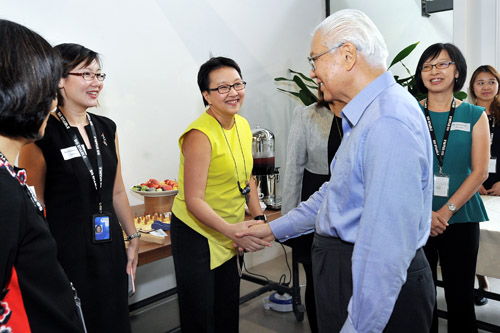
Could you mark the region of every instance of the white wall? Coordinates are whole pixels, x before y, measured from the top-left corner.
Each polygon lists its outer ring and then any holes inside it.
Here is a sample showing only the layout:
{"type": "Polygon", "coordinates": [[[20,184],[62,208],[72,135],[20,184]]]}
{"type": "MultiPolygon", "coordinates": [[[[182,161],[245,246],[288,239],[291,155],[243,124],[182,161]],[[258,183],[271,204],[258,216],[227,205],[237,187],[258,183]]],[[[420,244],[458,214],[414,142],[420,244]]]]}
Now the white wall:
{"type": "Polygon", "coordinates": [[[493,66],[498,69],[500,68],[500,3],[496,0],[454,0],[454,42],[459,46],[467,60],[468,70],[468,76],[465,89],[469,86],[469,80],[477,66],[488,64],[493,66]]]}
{"type": "MultiPolygon", "coordinates": [[[[190,122],[203,112],[203,105],[196,81],[198,67],[208,59],[210,54],[227,56],[235,59],[241,66],[244,78],[248,82],[246,102],[241,112],[253,126],[257,122],[276,133],[277,165],[285,165],[286,135],[293,102],[290,98],[276,90],[273,77],[286,75],[287,68],[307,70],[306,58],[309,52],[310,31],[324,18],[324,4],[322,0],[307,1],[297,0],[255,0],[251,1],[203,0],[170,1],[166,0],[79,1],[57,0],[46,1],[32,0],[9,1],[0,0],[0,17],[22,23],[38,32],[52,43],[73,42],[82,44],[102,54],[104,62],[103,71],[108,74],[100,100],[101,107],[93,111],[110,117],[117,122],[120,141],[123,175],[127,188],[150,178],[177,178],[179,158],[177,139],[190,122]]],[[[143,203],[140,196],[130,193],[131,204],[143,203]]]]}
{"type": "MultiPolygon", "coordinates": [[[[403,62],[413,74],[419,59],[424,50],[433,43],[442,42],[453,42],[453,11],[442,12],[433,14],[428,18],[421,16],[421,0],[388,0],[375,2],[362,0],[330,0],[331,13],[338,10],[348,8],[352,8],[361,10],[371,18],[380,31],[384,38],[389,49],[388,65],[397,54],[405,47],[418,41],[420,42],[416,49],[403,62]]],[[[408,77],[407,73],[401,65],[397,64],[390,69],[391,72],[402,77],[408,77]]]]}
{"type": "MultiPolygon", "coordinates": [[[[199,67],[210,55],[231,57],[237,61],[248,84],[245,104],[241,112],[253,126],[258,123],[276,134],[276,166],[284,166],[286,145],[292,111],[297,102],[277,90],[272,78],[285,75],[288,68],[305,72],[309,70],[307,61],[311,32],[324,16],[324,0],[254,0],[250,1],[206,0],[186,0],[180,1],[162,0],[122,1],[28,0],[11,1],[0,0],[0,17],[23,24],[39,33],[54,45],[66,42],[79,43],[102,54],[104,72],[108,74],[100,99],[100,108],[91,111],[110,117],[117,122],[124,180],[126,188],[151,178],[177,178],[179,159],[178,138],[187,125],[203,112],[203,104],[196,80],[199,67]]],[[[137,274],[138,287],[134,302],[175,286],[171,258],[141,267],[137,274]]],[[[247,265],[252,266],[282,253],[281,247],[277,246],[247,257],[247,265]]],[[[132,205],[143,203],[143,198],[130,192],[129,197],[132,205]]]]}

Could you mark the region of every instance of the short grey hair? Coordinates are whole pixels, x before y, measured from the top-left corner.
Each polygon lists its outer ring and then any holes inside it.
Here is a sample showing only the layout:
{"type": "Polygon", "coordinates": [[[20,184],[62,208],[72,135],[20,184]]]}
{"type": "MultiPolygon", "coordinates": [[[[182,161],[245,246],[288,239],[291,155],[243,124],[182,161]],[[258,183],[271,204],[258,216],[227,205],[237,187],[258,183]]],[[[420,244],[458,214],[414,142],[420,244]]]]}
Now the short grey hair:
{"type": "Polygon", "coordinates": [[[367,15],[360,11],[355,9],[345,9],[333,13],[319,24],[314,31],[314,35],[319,32],[324,39],[325,46],[330,48],[343,43],[350,42],[355,45],[359,53],[363,56],[367,63],[374,67],[387,69],[387,62],[388,52],[386,44],[380,32],[371,19],[367,15]]]}

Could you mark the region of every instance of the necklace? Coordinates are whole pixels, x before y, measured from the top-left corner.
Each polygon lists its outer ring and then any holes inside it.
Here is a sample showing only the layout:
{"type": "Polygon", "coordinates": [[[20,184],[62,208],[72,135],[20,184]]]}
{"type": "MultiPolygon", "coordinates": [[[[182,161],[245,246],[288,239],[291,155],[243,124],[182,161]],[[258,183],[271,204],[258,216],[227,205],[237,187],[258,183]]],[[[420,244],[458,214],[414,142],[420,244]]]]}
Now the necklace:
{"type": "Polygon", "coordinates": [[[26,170],[22,169],[16,172],[14,168],[8,161],[4,155],[0,151],[0,168],[2,167],[6,169],[10,173],[12,177],[16,178],[20,184],[24,189],[40,215],[44,218],[44,209],[40,202],[37,199],[35,195],[28,186],[26,181],[27,177],[26,170]]]}
{"type": "Polygon", "coordinates": [[[237,183],[238,188],[241,194],[245,196],[245,199],[248,204],[249,198],[250,188],[249,184],[247,171],[246,166],[246,162],[243,151],[236,121],[234,118],[234,124],[236,131],[240,148],[241,153],[243,158],[245,176],[247,180],[245,182],[245,188],[242,188],[240,183],[239,180],[239,175],[235,158],[228,140],[223,127],[222,126],[222,125],[216,117],[213,117],[216,119],[220,126],[229,150],[235,166],[236,175],[237,183]]]}

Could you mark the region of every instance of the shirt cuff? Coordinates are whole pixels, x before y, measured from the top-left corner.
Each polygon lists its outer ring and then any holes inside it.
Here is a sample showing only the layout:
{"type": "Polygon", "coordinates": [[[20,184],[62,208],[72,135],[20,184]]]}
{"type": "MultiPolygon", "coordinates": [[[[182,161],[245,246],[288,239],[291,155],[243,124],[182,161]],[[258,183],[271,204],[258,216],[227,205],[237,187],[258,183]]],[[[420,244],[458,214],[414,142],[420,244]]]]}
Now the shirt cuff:
{"type": "Polygon", "coordinates": [[[286,215],[285,215],[269,223],[270,228],[273,233],[274,237],[280,241],[288,239],[294,236],[295,236],[296,233],[291,222],[289,220],[286,215]]]}
{"type": "Polygon", "coordinates": [[[350,318],[347,318],[340,332],[341,333],[357,333],[357,332],[351,323],[349,319],[350,318]]]}

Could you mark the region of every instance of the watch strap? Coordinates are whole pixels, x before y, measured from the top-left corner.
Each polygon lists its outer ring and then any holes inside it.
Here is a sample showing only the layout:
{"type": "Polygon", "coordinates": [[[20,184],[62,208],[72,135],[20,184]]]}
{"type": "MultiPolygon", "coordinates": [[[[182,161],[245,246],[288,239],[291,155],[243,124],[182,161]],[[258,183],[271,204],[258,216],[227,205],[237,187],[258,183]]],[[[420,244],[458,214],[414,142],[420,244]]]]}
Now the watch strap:
{"type": "Polygon", "coordinates": [[[134,234],[130,235],[125,239],[128,241],[129,241],[135,238],[140,238],[141,236],[140,232],[138,231],[134,234]]]}
{"type": "Polygon", "coordinates": [[[261,214],[263,215],[260,215],[253,217],[253,220],[263,220],[266,224],[267,222],[267,216],[265,214],[261,214]]]}

